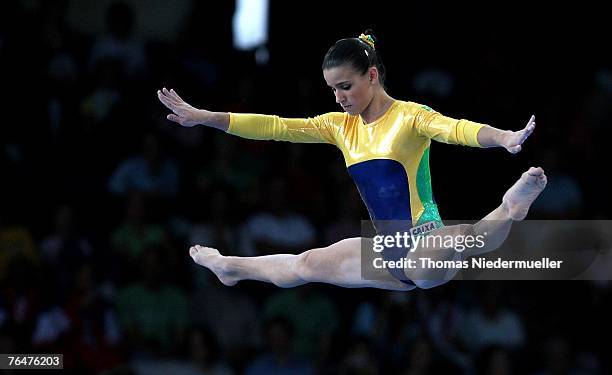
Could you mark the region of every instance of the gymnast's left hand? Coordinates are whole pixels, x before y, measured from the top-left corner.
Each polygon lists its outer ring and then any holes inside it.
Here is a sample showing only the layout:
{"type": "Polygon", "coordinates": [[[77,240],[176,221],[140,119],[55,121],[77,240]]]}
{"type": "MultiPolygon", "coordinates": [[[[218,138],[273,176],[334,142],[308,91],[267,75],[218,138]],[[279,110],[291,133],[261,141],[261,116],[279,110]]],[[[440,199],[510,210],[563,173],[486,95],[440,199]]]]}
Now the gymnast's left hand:
{"type": "Polygon", "coordinates": [[[523,142],[532,134],[534,130],[536,125],[535,120],[535,115],[532,115],[525,128],[519,131],[508,131],[505,135],[503,140],[502,145],[508,151],[513,154],[515,154],[521,151],[523,142]]]}

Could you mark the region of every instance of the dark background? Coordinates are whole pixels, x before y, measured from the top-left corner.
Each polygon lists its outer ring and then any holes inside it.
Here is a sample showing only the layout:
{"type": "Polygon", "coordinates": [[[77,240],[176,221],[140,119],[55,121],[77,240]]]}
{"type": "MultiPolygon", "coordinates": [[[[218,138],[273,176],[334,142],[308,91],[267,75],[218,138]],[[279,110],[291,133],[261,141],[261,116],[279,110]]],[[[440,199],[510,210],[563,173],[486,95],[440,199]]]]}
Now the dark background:
{"type": "Polygon", "coordinates": [[[538,127],[519,154],[432,144],[431,161],[433,188],[443,219],[476,220],[498,205],[503,193],[528,166],[542,166],[550,184],[529,215],[533,219],[607,219],[610,209],[608,174],[605,164],[612,111],[612,70],[608,54],[610,33],[601,10],[585,5],[536,11],[513,4],[472,9],[415,3],[271,2],[269,18],[268,64],[256,64],[254,51],[235,51],[232,46],[233,2],[125,2],[19,1],[0,5],[0,79],[2,83],[0,141],[0,353],[64,353],[67,367],[86,373],[142,373],[172,365],[182,371],[255,373],[280,362],[288,372],[349,373],[563,373],[597,374],[610,372],[608,343],[610,282],[452,282],[436,289],[399,294],[384,291],[312,285],[286,290],[255,282],[243,282],[232,288],[223,287],[204,270],[193,265],[187,251],[195,237],[231,256],[285,252],[296,253],[359,234],[359,220],[369,218],[338,152],[331,146],[247,141],[202,128],[183,129],[165,119],[167,112],[155,97],[157,88],[173,88],[192,105],[210,110],[274,114],[286,117],[304,117],[339,110],[319,70],[323,56],[336,39],[357,36],[368,27],[374,29],[387,74],[388,91],[394,98],[426,104],[446,115],[486,123],[502,129],[520,130],[535,113],[538,127]],[[109,189],[112,176],[124,162],[154,160],[162,179],[169,170],[169,188],[109,189]],[[276,241],[258,233],[262,215],[282,223],[292,217],[302,223],[293,242],[276,241]],[[219,336],[231,328],[245,334],[235,341],[219,336]],[[155,309],[132,297],[135,289],[148,297],[155,309]],[[145,143],[159,151],[139,160],[145,143]],[[521,331],[520,340],[507,338],[521,331]]]}

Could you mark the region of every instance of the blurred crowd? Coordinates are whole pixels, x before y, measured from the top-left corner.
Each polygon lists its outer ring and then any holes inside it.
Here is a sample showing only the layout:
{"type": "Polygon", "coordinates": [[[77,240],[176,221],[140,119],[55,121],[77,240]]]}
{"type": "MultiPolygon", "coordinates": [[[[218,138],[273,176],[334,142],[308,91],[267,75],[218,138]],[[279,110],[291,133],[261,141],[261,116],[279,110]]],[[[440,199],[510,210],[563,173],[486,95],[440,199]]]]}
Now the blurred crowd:
{"type": "MultiPolygon", "coordinates": [[[[611,292],[609,282],[548,281],[530,282],[456,281],[437,288],[403,293],[364,289],[355,290],[315,284],[286,290],[252,281],[225,288],[209,271],[194,264],[187,251],[195,243],[218,248],[222,254],[244,256],[299,252],[360,234],[360,221],[369,218],[338,151],[330,146],[247,141],[205,127],[183,128],[166,120],[166,109],[156,99],[156,89],[173,88],[192,105],[216,111],[253,112],[300,118],[338,109],[321,76],[320,63],[327,48],[337,39],[358,34],[366,26],[356,21],[311,30],[305,21],[288,20],[289,4],[272,3],[267,64],[256,59],[256,51],[233,50],[230,25],[235,3],[179,2],[189,11],[171,15],[180,21],[173,37],[144,37],[140,28],[145,6],[138,2],[109,2],[100,16],[105,26],[98,32],[86,32],[68,18],[76,1],[9,1],[0,5],[0,80],[3,84],[0,136],[0,353],[63,353],[64,367],[95,374],[556,374],[602,374],[610,372],[608,338],[611,292]]],[[[426,104],[447,115],[517,130],[535,113],[538,127],[519,155],[433,144],[431,160],[434,193],[444,219],[476,219],[495,207],[505,190],[529,164],[544,167],[550,184],[533,207],[532,219],[606,219],[610,208],[607,178],[597,164],[605,151],[612,118],[612,67],[596,57],[572,58],[563,45],[571,41],[569,32],[554,39],[543,33],[529,39],[526,32],[461,30],[454,34],[426,28],[427,20],[415,20],[414,29],[399,31],[395,14],[379,26],[380,50],[387,68],[391,96],[426,104]]],[[[316,10],[304,9],[306,20],[316,10]]]]}

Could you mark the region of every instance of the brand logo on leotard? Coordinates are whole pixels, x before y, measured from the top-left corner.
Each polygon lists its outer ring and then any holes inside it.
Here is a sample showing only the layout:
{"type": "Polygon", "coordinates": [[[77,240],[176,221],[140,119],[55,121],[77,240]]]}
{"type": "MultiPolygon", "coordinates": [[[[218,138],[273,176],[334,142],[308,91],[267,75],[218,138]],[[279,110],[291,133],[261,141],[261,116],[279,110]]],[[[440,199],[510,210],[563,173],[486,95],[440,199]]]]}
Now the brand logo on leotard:
{"type": "Polygon", "coordinates": [[[434,230],[438,228],[438,227],[435,221],[431,221],[412,228],[411,227],[410,232],[411,236],[416,236],[425,234],[434,230]]]}

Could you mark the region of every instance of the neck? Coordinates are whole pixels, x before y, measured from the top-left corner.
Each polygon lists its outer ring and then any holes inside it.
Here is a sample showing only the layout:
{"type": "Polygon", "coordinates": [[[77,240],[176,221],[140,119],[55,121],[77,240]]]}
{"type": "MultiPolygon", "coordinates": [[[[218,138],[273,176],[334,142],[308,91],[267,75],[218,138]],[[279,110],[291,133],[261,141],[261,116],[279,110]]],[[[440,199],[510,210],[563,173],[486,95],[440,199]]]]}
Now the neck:
{"type": "Polygon", "coordinates": [[[360,115],[362,119],[366,124],[371,123],[375,121],[385,114],[392,104],[394,99],[387,94],[385,90],[380,90],[374,97],[366,109],[360,115]]]}

